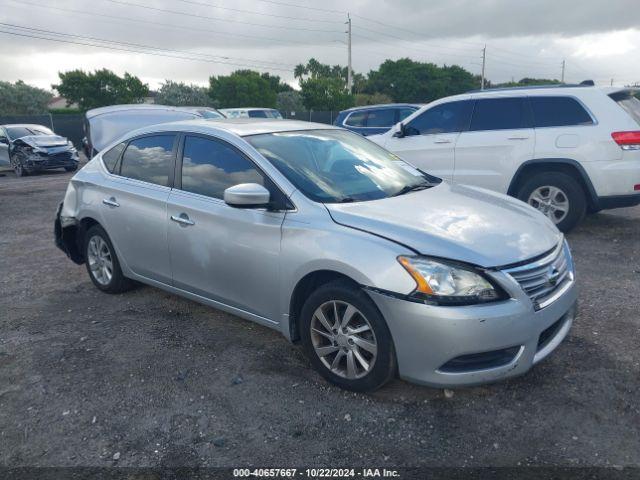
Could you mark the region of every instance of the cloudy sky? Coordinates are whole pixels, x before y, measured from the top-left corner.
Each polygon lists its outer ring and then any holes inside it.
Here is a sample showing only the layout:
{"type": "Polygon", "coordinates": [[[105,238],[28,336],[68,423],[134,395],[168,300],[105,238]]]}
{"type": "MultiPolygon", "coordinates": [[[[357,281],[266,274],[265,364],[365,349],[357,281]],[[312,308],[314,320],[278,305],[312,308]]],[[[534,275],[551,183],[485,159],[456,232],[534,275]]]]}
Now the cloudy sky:
{"type": "Polygon", "coordinates": [[[210,75],[226,74],[238,68],[251,68],[277,74],[294,85],[293,66],[314,57],[325,63],[345,65],[347,60],[345,22],[349,12],[352,20],[354,71],[365,72],[374,69],[384,60],[404,57],[441,64],[458,64],[475,73],[480,73],[482,47],[487,46],[486,76],[494,82],[530,77],[560,78],[562,60],[566,61],[566,81],[573,82],[590,78],[601,84],[621,85],[640,82],[640,4],[635,0],[324,0],[181,0],[0,0],[0,80],[22,80],[48,89],[57,79],[57,72],[80,68],[89,70],[106,67],[120,74],[126,71],[139,76],[153,88],[166,79],[205,85],[210,75]]]}

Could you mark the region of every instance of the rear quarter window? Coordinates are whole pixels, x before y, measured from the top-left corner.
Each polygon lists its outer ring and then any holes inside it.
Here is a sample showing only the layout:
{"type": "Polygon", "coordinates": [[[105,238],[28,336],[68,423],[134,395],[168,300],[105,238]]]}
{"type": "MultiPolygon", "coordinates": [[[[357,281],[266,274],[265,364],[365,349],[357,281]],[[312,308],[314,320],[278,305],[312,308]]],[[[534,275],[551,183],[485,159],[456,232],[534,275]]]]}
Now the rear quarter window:
{"type": "Polygon", "coordinates": [[[611,95],[611,98],[630,116],[640,125],[640,100],[636,97],[632,95],[628,92],[623,92],[623,93],[611,95]]]}
{"type": "Polygon", "coordinates": [[[124,150],[126,144],[124,142],[115,146],[106,152],[102,156],[102,160],[109,172],[113,173],[117,173],[117,163],[121,155],[124,150]]]}
{"type": "Polygon", "coordinates": [[[538,128],[547,127],[593,125],[593,119],[581,104],[575,99],[570,97],[550,96],[541,96],[539,97],[530,97],[531,106],[533,111],[534,122],[534,126],[538,128]]]}

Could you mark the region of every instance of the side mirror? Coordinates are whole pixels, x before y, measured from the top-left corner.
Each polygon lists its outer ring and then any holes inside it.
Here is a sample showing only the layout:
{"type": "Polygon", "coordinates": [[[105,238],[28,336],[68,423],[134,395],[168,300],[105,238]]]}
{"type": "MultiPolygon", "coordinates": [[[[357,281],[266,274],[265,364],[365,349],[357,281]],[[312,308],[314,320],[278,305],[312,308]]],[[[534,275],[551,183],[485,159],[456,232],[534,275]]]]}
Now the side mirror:
{"type": "Polygon", "coordinates": [[[4,144],[8,145],[9,143],[9,142],[8,138],[4,137],[0,137],[0,144],[4,144]]]}
{"type": "Polygon", "coordinates": [[[404,123],[400,122],[396,125],[395,130],[394,134],[393,132],[393,137],[400,138],[402,138],[406,136],[406,129],[404,123]]]}
{"type": "Polygon", "coordinates": [[[223,196],[225,203],[233,207],[240,208],[251,208],[268,207],[270,202],[270,193],[264,186],[254,183],[243,183],[227,188],[224,192],[223,196]]]}

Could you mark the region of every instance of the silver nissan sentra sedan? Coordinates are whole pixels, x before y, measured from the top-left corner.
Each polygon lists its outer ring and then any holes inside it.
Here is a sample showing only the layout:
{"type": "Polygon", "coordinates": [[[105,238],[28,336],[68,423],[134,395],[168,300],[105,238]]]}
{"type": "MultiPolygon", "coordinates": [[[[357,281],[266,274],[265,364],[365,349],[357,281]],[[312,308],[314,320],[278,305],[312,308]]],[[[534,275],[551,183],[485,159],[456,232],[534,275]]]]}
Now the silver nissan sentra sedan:
{"type": "Polygon", "coordinates": [[[133,132],[106,148],[72,178],[56,217],[56,243],[76,263],[85,264],[94,286],[107,293],[124,292],[136,281],[155,286],[279,330],[288,339],[301,344],[314,367],[328,380],[344,388],[359,391],[373,391],[395,375],[425,385],[446,387],[479,384],[521,375],[552,352],[566,336],[575,317],[577,293],[572,258],[565,239],[546,216],[517,199],[478,188],[449,184],[421,171],[363,137],[339,128],[305,122],[242,119],[234,120],[194,120],[152,126],[133,132]]]}

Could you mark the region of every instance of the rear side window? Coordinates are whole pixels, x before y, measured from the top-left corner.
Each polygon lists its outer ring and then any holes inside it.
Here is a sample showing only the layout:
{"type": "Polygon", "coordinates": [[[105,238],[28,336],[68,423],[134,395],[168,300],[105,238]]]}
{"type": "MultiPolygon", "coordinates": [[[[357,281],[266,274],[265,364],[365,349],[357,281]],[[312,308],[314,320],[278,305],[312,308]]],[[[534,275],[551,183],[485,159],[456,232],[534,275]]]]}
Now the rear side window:
{"type": "Polygon", "coordinates": [[[530,97],[531,106],[533,111],[534,123],[534,127],[548,127],[580,125],[589,125],[593,124],[592,118],[582,105],[576,99],[569,97],[542,96],[540,97],[530,97]]]}
{"type": "Polygon", "coordinates": [[[531,128],[531,124],[524,99],[519,97],[517,98],[503,98],[481,99],[476,100],[474,111],[469,130],[474,131],[500,130],[511,129],[531,128]]]}
{"type": "Polygon", "coordinates": [[[395,110],[389,108],[387,109],[375,110],[371,110],[368,112],[367,123],[367,127],[392,127],[395,123],[395,110]]]}
{"type": "Polygon", "coordinates": [[[268,118],[267,112],[263,110],[249,110],[247,115],[251,118],[268,118]]]}
{"type": "Polygon", "coordinates": [[[117,173],[116,165],[121,155],[125,148],[126,144],[124,142],[115,146],[106,152],[102,155],[102,159],[105,165],[109,172],[113,173],[117,173]]]}
{"type": "Polygon", "coordinates": [[[345,122],[345,125],[356,127],[364,127],[366,118],[366,112],[352,112],[349,116],[345,122]]]}
{"type": "Polygon", "coordinates": [[[133,179],[164,186],[168,186],[170,175],[173,169],[173,148],[175,135],[155,135],[132,140],[128,145],[122,157],[121,175],[133,179]]]}
{"type": "Polygon", "coordinates": [[[261,185],[265,184],[264,176],[255,166],[252,162],[231,146],[221,141],[200,137],[193,137],[187,136],[185,140],[182,169],[182,190],[220,199],[223,198],[224,190],[232,186],[243,183],[257,183],[261,185]]]}
{"type": "Polygon", "coordinates": [[[410,121],[405,130],[407,135],[417,135],[459,132],[466,129],[473,105],[473,101],[458,101],[441,104],[427,110],[411,121],[410,121]]]}
{"type": "Polygon", "coordinates": [[[611,95],[611,98],[622,108],[640,125],[640,101],[637,97],[633,96],[627,92],[622,92],[624,93],[611,95]]]}

